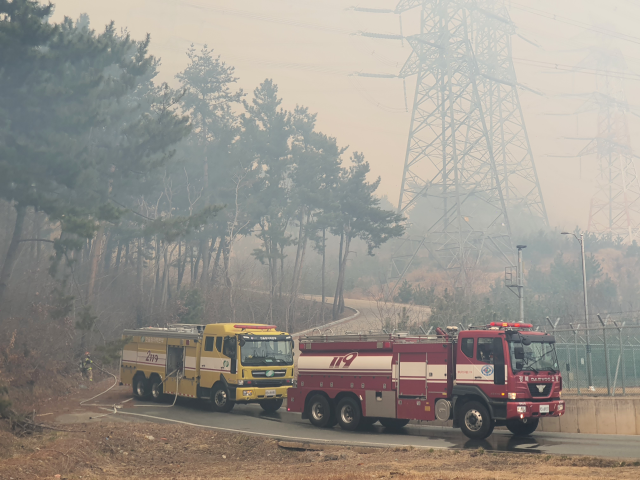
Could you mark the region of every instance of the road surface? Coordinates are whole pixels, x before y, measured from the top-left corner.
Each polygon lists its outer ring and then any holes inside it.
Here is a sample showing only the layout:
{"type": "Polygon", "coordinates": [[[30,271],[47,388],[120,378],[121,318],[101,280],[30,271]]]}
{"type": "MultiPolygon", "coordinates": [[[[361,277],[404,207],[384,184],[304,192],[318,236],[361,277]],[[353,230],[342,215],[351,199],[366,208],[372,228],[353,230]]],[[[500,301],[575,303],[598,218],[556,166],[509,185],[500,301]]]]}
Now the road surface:
{"type": "MultiPolygon", "coordinates": [[[[345,306],[357,310],[358,314],[345,320],[339,321],[334,326],[328,320],[329,326],[319,327],[321,333],[333,334],[358,333],[365,334],[371,332],[380,332],[387,322],[393,326],[400,315],[404,314],[409,317],[411,322],[422,323],[428,320],[431,312],[430,308],[426,306],[405,305],[390,302],[386,303],[368,299],[345,299],[345,306]]],[[[313,295],[305,295],[301,297],[308,300],[321,301],[321,296],[313,295]]],[[[327,315],[330,316],[331,306],[334,298],[327,297],[327,315]]],[[[313,334],[318,334],[317,328],[313,334]]],[[[304,332],[311,335],[311,332],[304,332]]]]}
{"type": "MultiPolygon", "coordinates": [[[[569,434],[542,432],[529,437],[515,438],[507,430],[496,430],[488,439],[480,441],[467,439],[458,429],[430,426],[412,423],[402,429],[395,431],[386,430],[378,424],[361,431],[351,432],[343,431],[337,426],[331,429],[322,429],[312,426],[308,420],[302,420],[300,414],[288,412],[283,406],[277,413],[266,414],[258,405],[237,405],[231,413],[213,413],[202,401],[179,398],[176,406],[168,408],[157,406],[132,407],[120,409],[117,415],[101,418],[125,421],[173,422],[254,435],[262,435],[283,440],[347,445],[380,447],[397,446],[410,446],[430,448],[455,448],[476,449],[480,447],[486,450],[563,455],[581,455],[640,460],[640,436],[569,434]]],[[[88,419],[66,415],[57,420],[63,422],[84,421],[88,419]]],[[[129,405],[136,405],[133,400],[129,405]]]]}

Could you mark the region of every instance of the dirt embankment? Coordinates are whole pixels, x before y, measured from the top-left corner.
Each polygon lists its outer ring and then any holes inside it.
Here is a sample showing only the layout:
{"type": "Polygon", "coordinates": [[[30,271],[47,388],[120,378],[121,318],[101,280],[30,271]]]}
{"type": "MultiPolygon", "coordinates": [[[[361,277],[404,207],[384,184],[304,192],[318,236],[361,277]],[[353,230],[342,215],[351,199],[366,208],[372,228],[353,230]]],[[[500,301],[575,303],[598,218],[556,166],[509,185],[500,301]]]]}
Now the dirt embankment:
{"type": "Polygon", "coordinates": [[[330,480],[383,478],[422,479],[529,479],[534,471],[537,478],[562,479],[576,478],[621,479],[636,479],[640,477],[640,465],[628,465],[623,462],[582,457],[569,457],[491,453],[482,450],[464,451],[395,448],[383,449],[336,447],[318,447],[284,443],[262,438],[167,424],[102,422],[74,426],[75,432],[51,432],[35,437],[17,440],[0,432],[0,478],[19,480],[43,478],[81,479],[220,479],[261,478],[330,480]]]}

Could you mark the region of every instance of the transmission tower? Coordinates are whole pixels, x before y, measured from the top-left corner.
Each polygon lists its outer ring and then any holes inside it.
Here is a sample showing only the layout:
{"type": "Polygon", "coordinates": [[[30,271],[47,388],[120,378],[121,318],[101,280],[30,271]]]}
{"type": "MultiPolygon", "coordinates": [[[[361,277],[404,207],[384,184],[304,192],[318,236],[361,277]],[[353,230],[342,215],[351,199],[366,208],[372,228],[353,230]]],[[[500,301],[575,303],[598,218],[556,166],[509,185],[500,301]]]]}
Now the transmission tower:
{"type": "Polygon", "coordinates": [[[396,14],[419,6],[421,18],[420,34],[406,37],[413,51],[399,74],[402,78],[417,74],[417,80],[398,208],[399,213],[408,214],[419,201],[423,208],[413,214],[427,217],[426,231],[417,236],[405,238],[393,256],[388,280],[391,293],[402,279],[420,250],[425,247],[442,267],[450,271],[458,284],[464,284],[470,270],[476,267],[483,253],[488,250],[512,266],[513,251],[510,239],[510,216],[533,218],[543,226],[548,222],[519,101],[511,53],[512,24],[502,0],[403,0],[396,6],[396,14]]]}
{"type": "Polygon", "coordinates": [[[596,180],[596,191],[591,200],[588,226],[587,230],[598,235],[608,235],[614,238],[620,237],[629,243],[637,239],[640,231],[640,185],[635,163],[635,156],[631,147],[627,115],[630,108],[625,95],[622,75],[627,69],[625,60],[620,50],[604,43],[596,47],[583,63],[592,63],[597,71],[596,80],[596,92],[590,96],[591,103],[597,107],[597,134],[578,155],[596,154],[598,173],[596,180]]]}

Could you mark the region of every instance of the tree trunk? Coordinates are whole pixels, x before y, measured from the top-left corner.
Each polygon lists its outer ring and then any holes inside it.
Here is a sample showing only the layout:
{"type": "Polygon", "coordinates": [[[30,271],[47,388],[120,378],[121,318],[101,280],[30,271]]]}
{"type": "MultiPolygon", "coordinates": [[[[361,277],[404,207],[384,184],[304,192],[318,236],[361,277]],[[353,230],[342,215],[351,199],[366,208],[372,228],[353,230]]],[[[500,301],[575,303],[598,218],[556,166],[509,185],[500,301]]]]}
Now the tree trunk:
{"type": "Polygon", "coordinates": [[[16,218],[12,238],[7,252],[5,258],[2,269],[0,272],[0,305],[2,305],[6,292],[12,271],[18,257],[20,241],[22,234],[26,212],[26,207],[22,206],[16,206],[16,218]]]}
{"type": "Polygon", "coordinates": [[[196,281],[198,277],[198,270],[200,259],[202,255],[202,249],[198,247],[198,253],[196,257],[195,262],[193,269],[192,284],[194,286],[196,285],[196,281]]]}
{"type": "Polygon", "coordinates": [[[302,208],[300,213],[298,242],[295,259],[292,278],[290,298],[290,304],[293,300],[294,295],[296,288],[296,282],[297,274],[299,266],[302,249],[304,226],[304,208],[302,208]]]}
{"type": "Polygon", "coordinates": [[[139,238],[138,240],[136,274],[137,276],[136,280],[136,284],[138,289],[138,295],[140,300],[142,300],[143,294],[143,250],[142,245],[143,239],[139,238]]]}
{"type": "Polygon", "coordinates": [[[168,296],[169,290],[168,286],[169,282],[169,269],[171,257],[169,256],[168,247],[169,246],[165,245],[163,256],[164,263],[163,267],[162,286],[162,292],[160,306],[161,304],[161,311],[165,310],[167,303],[168,296]]]}
{"type": "Polygon", "coordinates": [[[92,242],[91,257],[90,271],[87,294],[87,301],[91,302],[93,298],[95,284],[101,252],[102,242],[104,234],[104,227],[100,225],[92,242]]]}
{"type": "Polygon", "coordinates": [[[323,228],[322,247],[322,269],[321,276],[322,302],[321,311],[322,323],[324,326],[325,316],[325,304],[326,300],[325,287],[325,274],[326,252],[326,228],[323,228]]]}
{"type": "Polygon", "coordinates": [[[229,271],[230,265],[230,244],[227,242],[225,242],[225,246],[223,249],[223,263],[224,275],[225,285],[229,288],[231,287],[232,283],[230,279],[229,271]]]}
{"type": "Polygon", "coordinates": [[[104,256],[104,260],[103,271],[106,276],[109,272],[111,265],[113,250],[113,232],[110,231],[107,236],[107,239],[105,243],[104,256]]]}
{"type": "MultiPolygon", "coordinates": [[[[180,240],[178,243],[178,258],[177,262],[178,266],[178,274],[176,288],[176,292],[180,292],[182,280],[186,266],[186,257],[183,261],[182,248],[182,243],[180,240]]],[[[185,253],[186,255],[186,250],[185,253]]]]}
{"type": "Polygon", "coordinates": [[[339,272],[338,279],[336,285],[336,291],[334,295],[332,313],[333,320],[337,320],[338,316],[338,309],[339,297],[341,274],[340,276],[341,271],[342,259],[344,243],[344,227],[341,233],[339,252],[339,272]]]}
{"type": "Polygon", "coordinates": [[[221,237],[216,254],[212,271],[211,282],[212,285],[215,285],[217,278],[217,274],[218,272],[220,259],[222,252],[225,247],[226,241],[226,235],[223,234],[221,237]]]}
{"type": "Polygon", "coordinates": [[[126,268],[128,265],[132,265],[133,267],[133,260],[130,254],[130,247],[129,242],[126,242],[125,249],[125,263],[124,267],[126,268]]]}
{"type": "Polygon", "coordinates": [[[116,256],[114,270],[116,274],[118,273],[121,260],[123,246],[122,242],[119,242],[118,245],[116,252],[116,256]]]}
{"type": "Polygon", "coordinates": [[[203,264],[201,276],[200,281],[202,288],[204,289],[208,286],[209,278],[210,261],[215,244],[217,240],[217,237],[213,237],[210,246],[208,239],[202,241],[200,247],[203,252],[203,264]]]}

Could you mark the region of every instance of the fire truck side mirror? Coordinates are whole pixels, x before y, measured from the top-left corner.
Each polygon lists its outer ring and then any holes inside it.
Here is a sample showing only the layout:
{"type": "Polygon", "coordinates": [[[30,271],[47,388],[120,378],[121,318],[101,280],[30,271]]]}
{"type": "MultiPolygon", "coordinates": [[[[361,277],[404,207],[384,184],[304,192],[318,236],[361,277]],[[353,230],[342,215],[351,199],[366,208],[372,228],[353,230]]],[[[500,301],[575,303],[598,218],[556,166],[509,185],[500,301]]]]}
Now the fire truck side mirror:
{"type": "Polygon", "coordinates": [[[518,360],[523,360],[524,358],[524,350],[522,346],[515,346],[514,349],[514,357],[518,360]]]}

